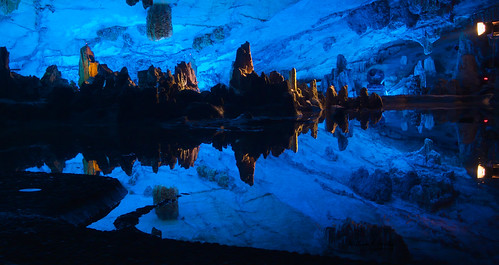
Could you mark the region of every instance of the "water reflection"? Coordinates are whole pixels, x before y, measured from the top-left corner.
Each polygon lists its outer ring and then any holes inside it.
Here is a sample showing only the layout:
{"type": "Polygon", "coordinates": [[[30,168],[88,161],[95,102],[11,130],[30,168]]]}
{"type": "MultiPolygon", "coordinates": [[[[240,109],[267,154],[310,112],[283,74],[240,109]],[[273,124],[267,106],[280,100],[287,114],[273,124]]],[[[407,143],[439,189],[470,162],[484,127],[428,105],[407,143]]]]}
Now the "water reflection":
{"type": "Polygon", "coordinates": [[[149,166],[157,173],[160,166],[168,166],[172,169],[177,165],[187,169],[194,166],[197,159],[201,144],[210,144],[220,151],[224,148],[231,147],[235,155],[236,164],[239,170],[241,180],[250,185],[254,185],[254,174],[256,162],[261,155],[265,158],[271,154],[276,157],[280,155],[286,150],[298,151],[298,135],[311,132],[312,136],[317,137],[319,117],[315,119],[302,122],[290,121],[247,121],[244,126],[230,126],[215,128],[208,128],[193,129],[186,126],[182,128],[168,129],[157,127],[139,128],[123,127],[119,128],[99,127],[54,127],[35,130],[31,129],[22,130],[21,135],[18,130],[4,132],[2,136],[5,140],[0,148],[1,169],[6,171],[21,170],[31,167],[40,167],[46,164],[52,172],[62,172],[66,161],[80,153],[84,156],[83,165],[85,174],[110,174],[115,168],[120,167],[127,175],[131,176],[134,163],[138,160],[144,166],[149,166]]]}
{"type": "Polygon", "coordinates": [[[261,155],[264,159],[271,154],[276,157],[280,155],[286,150],[298,151],[298,135],[309,133],[316,139],[319,126],[325,119],[324,128],[338,139],[338,147],[340,151],[346,150],[349,142],[348,138],[352,137],[356,126],[352,126],[352,122],[364,130],[374,126],[381,135],[391,134],[395,130],[401,131],[405,138],[418,137],[430,137],[446,143],[452,150],[456,144],[460,160],[467,169],[470,175],[476,176],[478,163],[491,168],[499,161],[499,140],[498,127],[493,111],[484,109],[408,110],[383,112],[366,110],[358,111],[340,108],[329,110],[321,117],[317,117],[304,121],[248,120],[234,122],[225,126],[199,126],[195,128],[185,126],[174,128],[133,126],[129,127],[85,127],[63,126],[49,127],[45,125],[19,129],[3,130],[0,136],[3,140],[0,146],[0,167],[2,171],[23,170],[30,167],[40,167],[46,164],[52,172],[62,172],[66,161],[81,153],[84,158],[83,164],[85,174],[109,174],[119,166],[127,175],[131,176],[134,163],[138,160],[142,165],[152,167],[153,172],[158,172],[158,167],[167,166],[172,169],[177,165],[187,169],[193,166],[197,159],[201,144],[210,144],[220,151],[230,146],[233,150],[241,180],[250,185],[254,185],[254,175],[256,163],[261,155]]]}

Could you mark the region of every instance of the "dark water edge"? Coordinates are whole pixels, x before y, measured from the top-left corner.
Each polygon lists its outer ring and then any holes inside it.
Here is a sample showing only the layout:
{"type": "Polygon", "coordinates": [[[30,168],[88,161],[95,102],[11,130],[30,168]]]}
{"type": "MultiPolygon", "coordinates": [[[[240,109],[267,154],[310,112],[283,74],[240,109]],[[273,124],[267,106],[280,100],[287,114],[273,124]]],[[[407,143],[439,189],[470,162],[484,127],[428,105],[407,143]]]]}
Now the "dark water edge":
{"type": "MultiPolygon", "coordinates": [[[[108,174],[118,167],[131,174],[132,166],[135,160],[139,160],[143,166],[153,167],[153,171],[162,166],[174,167],[178,164],[185,168],[193,167],[200,144],[209,144],[218,149],[230,147],[236,152],[253,157],[279,156],[286,150],[295,150],[299,134],[317,135],[319,120],[300,121],[263,119],[257,120],[232,121],[222,126],[215,123],[170,124],[122,126],[110,126],[99,124],[88,126],[42,123],[8,127],[1,131],[2,142],[0,155],[1,167],[4,172],[21,171],[29,167],[48,165],[52,172],[62,172],[65,162],[81,153],[87,161],[96,161],[103,174],[108,174]]],[[[182,254],[174,262],[182,263],[209,264],[224,262],[243,264],[253,264],[266,259],[271,264],[325,263],[352,264],[350,260],[328,257],[302,256],[280,252],[206,244],[183,242],[171,240],[159,240],[152,236],[135,231],[107,232],[84,229],[80,231],[72,227],[38,217],[18,216],[2,213],[5,225],[5,233],[8,244],[6,257],[17,256],[6,260],[16,263],[34,264],[35,260],[23,259],[23,253],[31,251],[39,260],[66,257],[65,251],[72,250],[73,244],[84,246],[79,252],[75,250],[75,255],[85,264],[92,263],[91,258],[85,257],[88,253],[96,253],[106,263],[133,261],[172,261],[160,255],[163,248],[176,249],[180,253],[195,250],[204,261],[197,259],[193,261],[182,254]],[[112,253],[121,249],[131,249],[126,253],[134,253],[120,258],[109,257],[100,247],[112,253]],[[57,229],[62,233],[79,235],[79,240],[53,235],[57,229]],[[29,237],[18,237],[19,228],[34,232],[29,237]],[[211,251],[224,251],[230,253],[212,262],[215,256],[211,251]],[[121,242],[127,239],[135,242],[124,247],[121,242]],[[141,248],[141,244],[149,249],[150,256],[141,248]],[[114,245],[111,250],[101,244],[114,245]],[[39,242],[32,243],[32,238],[40,238],[39,242]],[[61,241],[68,242],[67,246],[60,246],[61,241]],[[43,250],[52,253],[45,257],[43,250]],[[265,259],[261,255],[270,256],[265,259]],[[133,252],[132,247],[138,251],[133,252]]],[[[463,151],[463,155],[472,155],[471,168],[476,167],[476,159],[485,157],[494,160],[494,145],[497,146],[497,124],[489,110],[473,110],[468,109],[437,112],[408,112],[394,118],[388,113],[376,124],[368,129],[383,136],[383,141],[393,141],[393,148],[414,150],[429,132],[447,147],[450,154],[463,151]],[[432,114],[436,124],[433,129],[421,135],[416,128],[421,125],[421,114],[432,114]],[[409,120],[406,131],[400,129],[400,121],[409,120]],[[484,154],[476,154],[476,150],[483,150],[484,145],[491,149],[484,154]],[[414,140],[414,147],[407,147],[414,140]],[[459,147],[459,140],[465,148],[459,147]],[[491,120],[484,124],[484,119],[491,120]],[[450,137],[448,132],[454,132],[450,137]]],[[[337,138],[349,137],[361,128],[353,121],[355,114],[333,121],[338,124],[334,134],[337,138]],[[350,132],[343,130],[345,121],[350,123],[350,132]]],[[[432,258],[427,256],[423,258],[416,258],[417,262],[427,262],[432,258]]],[[[251,185],[249,180],[242,174],[241,180],[251,185]]],[[[494,189],[493,185],[482,189],[494,189]]],[[[358,263],[370,262],[365,260],[358,263]]]]}

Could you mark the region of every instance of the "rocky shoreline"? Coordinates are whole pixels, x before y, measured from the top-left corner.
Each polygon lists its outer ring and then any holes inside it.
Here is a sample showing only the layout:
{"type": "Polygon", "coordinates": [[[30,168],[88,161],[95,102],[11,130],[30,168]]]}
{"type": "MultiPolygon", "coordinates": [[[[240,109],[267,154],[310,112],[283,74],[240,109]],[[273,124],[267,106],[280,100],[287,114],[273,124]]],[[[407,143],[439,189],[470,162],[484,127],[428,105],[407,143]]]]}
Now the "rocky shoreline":
{"type": "Polygon", "coordinates": [[[9,174],[3,172],[1,180],[2,197],[0,201],[0,260],[2,264],[163,264],[257,264],[263,261],[268,264],[366,264],[340,258],[303,255],[281,251],[276,251],[202,243],[195,243],[164,239],[148,234],[143,233],[134,228],[129,228],[107,232],[90,229],[85,226],[110,212],[126,194],[126,190],[116,179],[89,175],[17,172],[9,174]]]}

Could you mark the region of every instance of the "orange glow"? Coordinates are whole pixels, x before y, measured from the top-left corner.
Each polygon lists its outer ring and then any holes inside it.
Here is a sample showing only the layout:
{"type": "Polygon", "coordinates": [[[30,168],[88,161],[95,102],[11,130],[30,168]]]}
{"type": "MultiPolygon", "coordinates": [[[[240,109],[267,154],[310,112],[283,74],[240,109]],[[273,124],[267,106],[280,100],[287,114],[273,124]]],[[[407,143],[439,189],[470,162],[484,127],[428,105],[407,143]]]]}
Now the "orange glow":
{"type": "Polygon", "coordinates": [[[477,178],[479,178],[480,179],[485,177],[485,168],[483,166],[479,165],[478,164],[477,171],[477,178]]]}
{"type": "Polygon", "coordinates": [[[482,35],[486,30],[486,27],[484,23],[482,22],[478,22],[477,25],[477,32],[478,36],[482,35]]]}
{"type": "Polygon", "coordinates": [[[84,160],[84,173],[88,175],[98,175],[101,170],[98,165],[96,160],[91,160],[87,162],[88,161],[84,160]]]}

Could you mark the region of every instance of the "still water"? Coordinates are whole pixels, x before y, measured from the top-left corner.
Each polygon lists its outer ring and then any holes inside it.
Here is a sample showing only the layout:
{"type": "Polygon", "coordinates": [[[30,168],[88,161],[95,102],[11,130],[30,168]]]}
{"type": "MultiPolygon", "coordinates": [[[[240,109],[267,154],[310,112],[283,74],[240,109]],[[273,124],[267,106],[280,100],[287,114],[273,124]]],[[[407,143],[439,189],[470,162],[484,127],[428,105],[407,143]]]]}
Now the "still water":
{"type": "Polygon", "coordinates": [[[293,251],[324,255],[339,255],[353,258],[395,262],[423,260],[495,263],[498,259],[495,248],[499,242],[497,191],[494,166],[499,163],[498,124],[491,110],[477,109],[447,110],[437,111],[386,111],[382,113],[349,113],[339,110],[328,114],[325,120],[318,118],[301,122],[272,120],[233,121],[223,127],[200,124],[181,129],[162,124],[159,128],[58,127],[5,131],[0,149],[0,159],[3,169],[107,175],[120,180],[129,193],[109,215],[88,227],[103,230],[114,230],[113,222],[121,215],[153,203],[154,190],[157,185],[176,189],[180,197],[167,218],[157,210],[142,216],[137,227],[142,232],[159,234],[164,238],[293,251]],[[476,179],[479,165],[486,169],[485,178],[476,179]]]}

